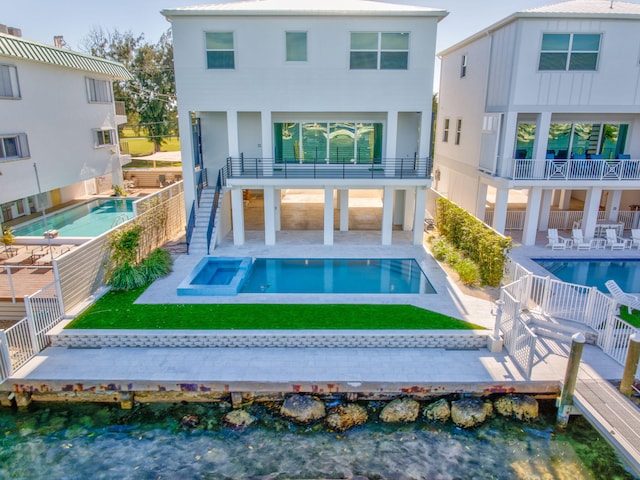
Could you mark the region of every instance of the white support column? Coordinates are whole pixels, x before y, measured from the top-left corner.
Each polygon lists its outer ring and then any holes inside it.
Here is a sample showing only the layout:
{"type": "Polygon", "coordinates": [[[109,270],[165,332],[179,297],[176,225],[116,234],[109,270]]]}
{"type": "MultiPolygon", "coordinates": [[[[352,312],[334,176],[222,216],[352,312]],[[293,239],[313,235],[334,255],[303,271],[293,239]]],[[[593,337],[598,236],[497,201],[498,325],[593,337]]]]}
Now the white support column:
{"type": "Polygon", "coordinates": [[[534,171],[537,178],[543,178],[545,174],[546,158],[546,152],[547,148],[549,131],[551,122],[551,112],[543,112],[538,115],[534,145],[533,159],[536,160],[534,171]]]}
{"type": "Polygon", "coordinates": [[[418,153],[419,159],[429,158],[432,154],[430,150],[431,122],[432,111],[424,111],[420,113],[420,129],[419,138],[418,153]]]}
{"type": "Polygon", "coordinates": [[[506,225],[506,220],[508,204],[508,198],[509,190],[506,188],[496,188],[496,196],[494,209],[493,224],[493,228],[500,233],[504,234],[506,225]]]}
{"type": "Polygon", "coordinates": [[[392,187],[385,187],[384,186],[382,219],[382,245],[391,245],[392,243],[393,213],[393,202],[395,189],[392,187]]]}
{"type": "Polygon", "coordinates": [[[227,111],[227,128],[228,142],[229,156],[233,158],[239,158],[240,154],[239,147],[238,124],[238,113],[235,111],[227,111]]]}
{"type": "Polygon", "coordinates": [[[272,119],[270,111],[261,111],[261,118],[262,156],[263,157],[262,161],[263,175],[268,176],[273,176],[273,164],[274,160],[273,147],[272,119]]]}
{"type": "Polygon", "coordinates": [[[414,222],[413,223],[413,245],[422,245],[423,241],[424,226],[427,192],[426,188],[417,188],[415,194],[414,222]]]}
{"type": "Polygon", "coordinates": [[[541,205],[542,189],[539,187],[534,187],[529,189],[527,207],[525,215],[525,221],[522,239],[523,245],[535,245],[538,223],[541,205]]]}
{"type": "MultiPolygon", "coordinates": [[[[414,228],[415,219],[417,211],[415,211],[416,205],[416,189],[406,189],[404,192],[404,212],[403,227],[403,231],[412,231],[414,228]]],[[[424,214],[423,216],[423,222],[424,220],[424,214]]]]}
{"type": "Polygon", "coordinates": [[[560,210],[569,210],[572,192],[572,190],[566,189],[565,189],[561,191],[559,200],[559,204],[558,206],[560,210]]]}
{"type": "Polygon", "coordinates": [[[325,196],[324,201],[324,245],[333,245],[334,239],[334,211],[333,188],[329,187],[325,187],[324,192],[325,196]]]}
{"type": "Polygon", "coordinates": [[[507,112],[504,116],[502,124],[502,136],[503,144],[501,149],[498,154],[500,161],[500,166],[498,170],[499,175],[503,177],[509,177],[513,174],[514,168],[513,160],[515,149],[515,145],[517,133],[518,112],[507,112]]]}
{"type": "Polygon", "coordinates": [[[243,191],[239,188],[235,188],[231,190],[232,216],[233,233],[234,245],[238,246],[245,244],[244,215],[243,191]]]}
{"type": "Polygon", "coordinates": [[[338,191],[339,199],[340,225],[340,231],[349,231],[349,189],[343,189],[338,191]]]}
{"type": "Polygon", "coordinates": [[[542,193],[542,201],[540,213],[539,226],[539,231],[545,231],[548,229],[551,207],[553,196],[553,190],[545,189],[542,193]]]}
{"type": "Polygon", "coordinates": [[[608,192],[606,206],[605,208],[608,213],[608,220],[613,222],[617,222],[619,213],[622,196],[622,190],[610,190],[608,192]]]}
{"type": "Polygon", "coordinates": [[[582,224],[583,233],[585,237],[594,237],[602,192],[602,188],[598,187],[587,189],[584,205],[582,224]]]}
{"type": "Polygon", "coordinates": [[[395,162],[397,153],[398,111],[389,111],[387,114],[386,137],[386,149],[385,154],[386,158],[385,165],[385,175],[389,176],[393,176],[395,169],[395,162]]]}
{"type": "Polygon", "coordinates": [[[275,211],[275,194],[274,187],[265,187],[263,191],[264,193],[264,223],[265,241],[265,245],[275,245],[276,241],[275,211]]]}
{"type": "Polygon", "coordinates": [[[275,205],[275,228],[276,232],[281,231],[281,199],[282,193],[281,189],[275,189],[275,199],[274,197],[275,205]]]}
{"type": "Polygon", "coordinates": [[[485,216],[486,212],[486,201],[488,189],[488,185],[479,181],[477,189],[477,194],[476,211],[475,213],[476,217],[482,221],[484,221],[485,216]]]}
{"type": "Polygon", "coordinates": [[[541,160],[545,160],[546,156],[551,119],[551,112],[543,112],[538,115],[536,128],[534,152],[534,159],[541,160]]]}

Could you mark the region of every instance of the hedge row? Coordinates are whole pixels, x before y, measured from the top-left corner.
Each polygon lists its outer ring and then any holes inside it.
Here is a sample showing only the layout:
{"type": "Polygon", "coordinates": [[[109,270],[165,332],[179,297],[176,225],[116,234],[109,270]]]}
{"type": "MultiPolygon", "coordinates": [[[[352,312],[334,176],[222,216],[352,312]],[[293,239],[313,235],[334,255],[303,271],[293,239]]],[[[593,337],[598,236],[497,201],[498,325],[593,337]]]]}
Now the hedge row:
{"type": "Polygon", "coordinates": [[[499,285],[503,276],[504,267],[507,255],[511,247],[511,239],[503,237],[475,217],[445,198],[440,197],[437,201],[436,219],[439,232],[458,249],[466,253],[479,267],[482,284],[495,287],[499,285]]]}

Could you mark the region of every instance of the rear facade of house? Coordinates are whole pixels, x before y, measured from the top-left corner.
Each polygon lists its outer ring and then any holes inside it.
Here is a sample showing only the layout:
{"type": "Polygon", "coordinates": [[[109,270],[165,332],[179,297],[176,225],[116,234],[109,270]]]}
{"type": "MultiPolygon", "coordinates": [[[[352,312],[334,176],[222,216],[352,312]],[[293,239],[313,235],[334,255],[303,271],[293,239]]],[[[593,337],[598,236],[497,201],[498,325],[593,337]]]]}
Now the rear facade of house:
{"type": "Polygon", "coordinates": [[[637,227],[638,186],[640,178],[640,5],[615,1],[573,0],[517,13],[440,53],[442,61],[440,99],[435,147],[435,189],[502,232],[508,229],[523,229],[523,244],[534,245],[537,232],[553,228],[571,228],[576,221],[587,237],[593,237],[598,222],[623,222],[626,228],[637,227]],[[520,211],[512,211],[515,192],[520,194],[520,211]]]}
{"type": "Polygon", "coordinates": [[[324,196],[324,244],[333,244],[334,230],[349,230],[349,193],[356,189],[374,189],[383,192],[381,244],[391,244],[393,224],[413,232],[412,241],[421,244],[427,188],[431,185],[430,135],[432,111],[432,90],[437,22],[446,15],[446,11],[355,0],[299,2],[288,0],[265,0],[182,8],[162,11],[172,25],[187,214],[196,209],[205,171],[208,185],[215,183],[219,173],[224,187],[217,230],[219,238],[232,232],[235,245],[245,243],[243,190],[258,190],[264,195],[264,238],[267,245],[275,244],[280,226],[280,209],[283,192],[289,189],[320,189],[324,196]],[[334,224],[334,207],[340,211],[338,224],[334,224]]]}
{"type": "Polygon", "coordinates": [[[6,29],[14,34],[2,33],[4,26],[0,26],[0,149],[0,222],[6,222],[85,195],[112,192],[112,184],[122,183],[121,165],[130,161],[129,155],[120,155],[117,137],[117,125],[126,121],[123,105],[116,111],[111,82],[131,78],[130,74],[121,64],[21,38],[19,29],[6,29]]]}

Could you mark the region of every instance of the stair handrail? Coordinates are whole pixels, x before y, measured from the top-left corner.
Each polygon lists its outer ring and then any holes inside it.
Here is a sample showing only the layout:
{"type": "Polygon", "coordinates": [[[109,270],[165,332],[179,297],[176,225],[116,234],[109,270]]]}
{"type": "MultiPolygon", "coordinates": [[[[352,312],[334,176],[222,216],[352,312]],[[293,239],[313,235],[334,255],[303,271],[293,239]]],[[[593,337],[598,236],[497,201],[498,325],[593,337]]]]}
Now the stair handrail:
{"type": "Polygon", "coordinates": [[[195,226],[195,199],[192,203],[186,228],[186,238],[187,254],[189,254],[189,249],[191,240],[195,226]]]}
{"type": "Polygon", "coordinates": [[[210,253],[210,246],[214,228],[215,224],[215,219],[218,208],[219,200],[220,193],[222,185],[222,179],[221,172],[218,173],[214,195],[213,203],[211,211],[207,228],[207,255],[211,254],[210,253]]]}

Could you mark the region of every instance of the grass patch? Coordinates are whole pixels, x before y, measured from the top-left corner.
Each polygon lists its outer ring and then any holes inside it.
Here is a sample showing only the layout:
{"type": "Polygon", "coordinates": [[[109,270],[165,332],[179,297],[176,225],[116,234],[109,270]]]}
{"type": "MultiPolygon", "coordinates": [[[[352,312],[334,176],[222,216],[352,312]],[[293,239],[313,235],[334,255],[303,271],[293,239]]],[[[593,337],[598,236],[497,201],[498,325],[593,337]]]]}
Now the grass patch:
{"type": "Polygon", "coordinates": [[[636,328],[640,328],[640,311],[631,309],[626,306],[622,305],[620,307],[620,313],[618,316],[623,320],[629,323],[636,328]]]}
{"type": "Polygon", "coordinates": [[[110,291],[100,299],[89,309],[68,325],[68,329],[170,329],[275,330],[290,329],[381,330],[432,329],[471,330],[485,328],[434,312],[407,305],[354,305],[244,304],[133,304],[146,287],[142,287],[131,291],[119,292],[110,291]]]}
{"type": "MultiPolygon", "coordinates": [[[[125,143],[129,153],[133,156],[139,156],[154,154],[154,149],[153,142],[147,137],[120,137],[121,148],[125,143]]],[[[164,152],[180,151],[180,142],[178,137],[167,137],[162,145],[160,150],[164,152]]]]}

